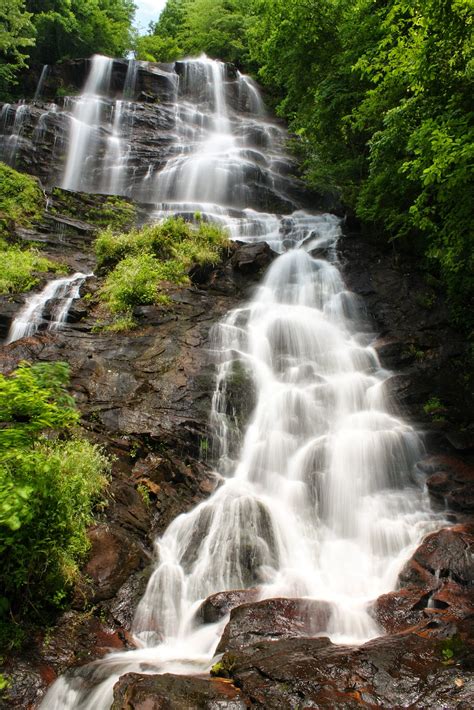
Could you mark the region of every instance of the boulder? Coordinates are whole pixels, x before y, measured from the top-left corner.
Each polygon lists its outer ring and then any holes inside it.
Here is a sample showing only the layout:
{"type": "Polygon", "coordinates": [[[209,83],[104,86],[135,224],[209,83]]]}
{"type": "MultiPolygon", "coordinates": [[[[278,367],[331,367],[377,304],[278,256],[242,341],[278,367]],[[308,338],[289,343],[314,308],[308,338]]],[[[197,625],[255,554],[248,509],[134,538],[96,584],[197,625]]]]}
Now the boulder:
{"type": "Polygon", "coordinates": [[[420,586],[435,590],[439,585],[439,580],[448,579],[464,586],[470,585],[474,577],[474,558],[473,554],[474,540],[474,526],[465,524],[442,529],[427,536],[404,567],[399,576],[399,586],[420,586]]]}
{"type": "Polygon", "coordinates": [[[142,675],[134,673],[128,673],[120,678],[114,688],[114,699],[111,710],[244,710],[249,707],[240,690],[230,682],[222,679],[195,677],[168,674],[158,675],[142,675]]]}
{"type": "Polygon", "coordinates": [[[247,647],[259,641],[320,635],[326,630],[331,613],[331,606],[328,602],[313,600],[277,598],[263,600],[258,602],[244,604],[232,609],[229,621],[225,628],[217,649],[217,653],[247,647]]]}
{"type": "Polygon", "coordinates": [[[261,270],[268,267],[277,254],[270,248],[266,242],[259,242],[247,244],[239,243],[238,246],[231,259],[232,267],[237,271],[246,274],[259,272],[261,270]]]}
{"type": "Polygon", "coordinates": [[[258,598],[258,588],[249,588],[251,589],[233,590],[220,592],[210,596],[202,603],[195,615],[205,623],[214,623],[223,618],[235,608],[243,604],[253,602],[258,598]]]}

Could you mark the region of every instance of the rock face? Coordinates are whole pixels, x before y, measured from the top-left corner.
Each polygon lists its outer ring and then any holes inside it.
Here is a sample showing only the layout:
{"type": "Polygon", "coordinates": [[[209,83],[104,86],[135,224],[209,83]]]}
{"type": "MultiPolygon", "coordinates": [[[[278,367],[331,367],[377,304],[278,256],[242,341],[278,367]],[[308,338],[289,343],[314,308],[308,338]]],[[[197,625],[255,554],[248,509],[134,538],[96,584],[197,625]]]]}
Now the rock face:
{"type": "Polygon", "coordinates": [[[266,641],[224,655],[223,663],[230,667],[232,680],[251,699],[252,707],[271,709],[288,708],[338,708],[343,709],[408,707],[421,710],[430,707],[440,710],[447,707],[459,710],[468,710],[474,690],[474,682],[467,665],[467,638],[469,630],[463,631],[463,651],[452,665],[443,664],[442,643],[415,634],[399,635],[377,639],[358,648],[334,645],[326,638],[308,639],[298,638],[284,639],[276,642],[266,641]]]}
{"type": "Polygon", "coordinates": [[[111,710],[168,710],[241,710],[245,710],[249,707],[240,690],[228,681],[221,679],[176,676],[169,674],[150,676],[145,676],[131,673],[123,676],[114,688],[114,700],[111,710]]]}
{"type": "Polygon", "coordinates": [[[450,324],[448,309],[439,292],[439,287],[428,278],[419,263],[409,254],[386,248],[378,242],[365,237],[349,227],[338,245],[345,279],[350,289],[361,296],[366,311],[379,337],[374,344],[384,367],[396,369],[397,374],[386,382],[405,415],[427,431],[427,447],[431,452],[446,455],[470,455],[474,448],[474,399],[472,395],[472,366],[465,337],[450,324]]]}
{"type": "Polygon", "coordinates": [[[415,627],[434,634],[454,628],[458,622],[467,619],[472,613],[472,588],[474,577],[473,562],[474,541],[472,525],[458,525],[451,528],[446,528],[427,536],[401,571],[398,582],[400,588],[396,591],[380,596],[373,605],[373,614],[379,624],[388,633],[399,633],[415,627]]]}

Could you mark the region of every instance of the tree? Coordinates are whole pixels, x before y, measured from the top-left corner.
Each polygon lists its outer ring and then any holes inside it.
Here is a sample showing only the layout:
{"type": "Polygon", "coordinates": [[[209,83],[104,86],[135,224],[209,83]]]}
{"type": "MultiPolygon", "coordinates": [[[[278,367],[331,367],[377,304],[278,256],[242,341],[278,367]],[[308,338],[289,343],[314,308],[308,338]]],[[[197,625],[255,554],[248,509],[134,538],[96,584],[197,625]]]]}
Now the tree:
{"type": "Polygon", "coordinates": [[[122,56],[132,47],[132,23],[135,11],[134,0],[44,0],[27,0],[27,8],[33,15],[32,20],[36,28],[37,36],[36,46],[31,55],[35,61],[50,64],[65,58],[85,57],[95,53],[101,53],[113,56],[122,56]]]}
{"type": "Polygon", "coordinates": [[[31,20],[31,14],[25,11],[24,0],[9,0],[8,5],[4,3],[0,9],[0,95],[5,95],[11,85],[15,84],[17,73],[27,65],[28,54],[23,50],[34,45],[35,30],[31,20]]]}

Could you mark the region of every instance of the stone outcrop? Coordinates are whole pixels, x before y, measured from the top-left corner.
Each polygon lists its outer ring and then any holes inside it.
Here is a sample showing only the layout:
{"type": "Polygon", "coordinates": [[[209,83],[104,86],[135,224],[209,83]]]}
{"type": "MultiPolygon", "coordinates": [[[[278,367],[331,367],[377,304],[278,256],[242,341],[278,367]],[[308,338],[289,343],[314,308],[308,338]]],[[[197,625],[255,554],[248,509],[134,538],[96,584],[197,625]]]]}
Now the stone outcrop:
{"type": "Polygon", "coordinates": [[[246,710],[249,706],[240,690],[227,680],[196,676],[190,677],[168,674],[150,676],[130,673],[123,676],[114,688],[114,701],[110,710],[178,710],[246,710]]]}

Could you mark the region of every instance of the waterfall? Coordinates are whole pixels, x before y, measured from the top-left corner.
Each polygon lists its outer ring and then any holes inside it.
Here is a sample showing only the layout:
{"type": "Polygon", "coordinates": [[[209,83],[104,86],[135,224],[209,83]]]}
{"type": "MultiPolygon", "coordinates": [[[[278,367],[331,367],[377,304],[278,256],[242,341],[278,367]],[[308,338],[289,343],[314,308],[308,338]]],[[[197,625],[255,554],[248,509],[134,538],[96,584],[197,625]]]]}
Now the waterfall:
{"type": "Polygon", "coordinates": [[[90,177],[93,167],[93,162],[96,156],[99,140],[98,135],[100,131],[103,115],[104,101],[103,97],[108,91],[113,60],[101,55],[93,55],[91,62],[91,67],[83,93],[76,99],[72,100],[71,127],[62,188],[72,190],[87,190],[91,184],[90,177]]]}
{"type": "Polygon", "coordinates": [[[47,330],[57,330],[66,322],[69,310],[74,300],[80,297],[80,289],[85,280],[93,275],[77,272],[71,276],[54,280],[48,282],[42,291],[29,297],[11,325],[6,342],[11,343],[24,337],[31,336],[41,328],[45,326],[47,330]],[[45,319],[45,310],[50,308],[49,320],[45,319]]]}
{"type": "Polygon", "coordinates": [[[49,70],[49,65],[45,64],[42,69],[38,83],[36,89],[34,96],[34,101],[38,101],[41,97],[43,89],[49,70]]]}
{"type": "Polygon", "coordinates": [[[358,298],[347,290],[339,270],[336,247],[342,231],[337,217],[302,210],[291,196],[283,129],[267,117],[257,87],[244,75],[229,76],[224,64],[203,57],[175,64],[178,81],[173,118],[173,142],[162,170],[148,170],[140,188],[156,202],[155,219],[178,213],[190,216],[198,210],[204,218],[224,225],[233,238],[249,242],[266,241],[279,254],[250,301],[234,310],[215,328],[211,354],[218,366],[211,416],[220,458],[217,467],[225,480],[209,499],[174,520],[156,544],[156,565],[136,612],[133,627],[137,650],[112,654],[57,680],[41,704],[49,710],[104,710],[111,705],[114,682],[125,673],[193,673],[207,671],[226,621],[204,625],[195,617],[199,604],[211,593],[245,587],[258,587],[261,599],[282,596],[314,598],[327,601],[333,610],[326,627],[314,631],[339,643],[361,643],[381,633],[367,611],[369,601],[394,588],[399,570],[425,533],[443,524],[430,510],[428,498],[416,477],[416,464],[424,450],[416,431],[398,415],[385,386],[392,373],[383,369],[371,344],[373,337],[358,298]],[[239,380],[251,383],[255,391],[255,405],[244,431],[228,405],[228,394],[239,380]],[[290,207],[283,216],[258,205],[269,196],[281,207],[290,207]]]}

